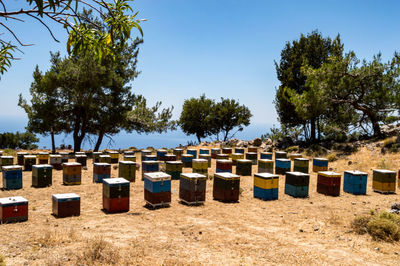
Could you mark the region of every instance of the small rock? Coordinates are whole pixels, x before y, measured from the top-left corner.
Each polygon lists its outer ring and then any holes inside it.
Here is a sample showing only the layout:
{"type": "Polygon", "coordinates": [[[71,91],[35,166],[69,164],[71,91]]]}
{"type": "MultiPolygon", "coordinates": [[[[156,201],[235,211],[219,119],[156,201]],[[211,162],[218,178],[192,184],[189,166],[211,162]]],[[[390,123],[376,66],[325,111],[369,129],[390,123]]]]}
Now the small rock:
{"type": "Polygon", "coordinates": [[[378,251],[379,251],[379,248],[377,247],[373,250],[378,251]]]}
{"type": "Polygon", "coordinates": [[[313,202],[310,202],[310,204],[313,204],[313,202]]]}
{"type": "Polygon", "coordinates": [[[261,146],[262,142],[263,141],[259,138],[255,138],[253,141],[253,145],[258,147],[261,146]]]}
{"type": "Polygon", "coordinates": [[[301,233],[306,232],[302,229],[299,229],[299,232],[303,232],[301,233]]]}
{"type": "Polygon", "coordinates": [[[356,202],[351,202],[352,205],[356,205],[356,202]]]}
{"type": "Polygon", "coordinates": [[[400,254],[396,251],[393,253],[396,255],[400,254]]]}
{"type": "Polygon", "coordinates": [[[348,161],[348,165],[352,165],[352,161],[348,161]]]}
{"type": "Polygon", "coordinates": [[[314,229],[313,227],[314,231],[318,231],[319,229],[319,227],[318,226],[314,226],[314,229]]]}

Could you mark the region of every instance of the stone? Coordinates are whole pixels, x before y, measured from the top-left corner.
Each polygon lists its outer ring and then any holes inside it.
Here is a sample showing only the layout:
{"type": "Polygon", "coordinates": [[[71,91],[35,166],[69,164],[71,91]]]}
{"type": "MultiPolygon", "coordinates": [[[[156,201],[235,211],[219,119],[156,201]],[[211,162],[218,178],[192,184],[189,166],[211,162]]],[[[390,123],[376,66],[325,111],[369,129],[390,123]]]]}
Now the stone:
{"type": "Polygon", "coordinates": [[[253,141],[253,145],[258,147],[261,146],[262,142],[263,141],[259,138],[255,138],[253,141]]]}

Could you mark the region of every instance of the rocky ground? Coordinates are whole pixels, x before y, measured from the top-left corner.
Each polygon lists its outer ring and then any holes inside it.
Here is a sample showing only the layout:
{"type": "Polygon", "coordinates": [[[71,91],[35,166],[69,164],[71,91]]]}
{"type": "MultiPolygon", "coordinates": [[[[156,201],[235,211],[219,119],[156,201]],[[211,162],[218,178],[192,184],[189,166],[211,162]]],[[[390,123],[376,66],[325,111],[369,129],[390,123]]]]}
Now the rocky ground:
{"type": "MultiPolygon", "coordinates": [[[[83,265],[110,264],[127,265],[134,264],[155,265],[212,264],[218,265],[315,264],[358,265],[363,264],[390,265],[399,264],[400,244],[373,241],[368,235],[356,235],[349,225],[356,216],[389,209],[394,202],[399,201],[399,194],[385,195],[374,193],[371,188],[372,168],[385,168],[396,170],[400,167],[400,154],[381,154],[381,150],[378,146],[364,147],[354,154],[340,157],[337,161],[330,163],[330,169],[339,172],[355,169],[368,172],[368,190],[366,196],[356,196],[341,192],[341,197],[330,197],[316,193],[316,175],[311,173],[310,196],[305,199],[296,199],[284,194],[284,177],[280,175],[279,199],[274,201],[263,201],[253,198],[253,178],[247,175],[241,178],[241,192],[239,203],[221,203],[212,199],[212,180],[207,181],[207,199],[203,206],[191,207],[178,203],[179,182],[174,180],[172,187],[172,202],[170,207],[153,210],[146,208],[143,198],[143,181],[139,180],[131,185],[130,212],[118,214],[105,214],[102,210],[102,185],[92,183],[92,168],[90,159],[88,163],[88,169],[83,171],[82,186],[62,186],[62,171],[55,171],[52,187],[38,189],[30,187],[31,181],[31,172],[24,172],[24,189],[16,191],[0,191],[0,197],[20,195],[29,200],[29,221],[21,223],[0,225],[1,232],[0,253],[4,256],[7,265],[83,265]],[[51,215],[51,194],[74,192],[82,197],[81,216],[70,218],[57,219],[51,215]]],[[[215,162],[213,161],[209,174],[215,173],[215,162]]],[[[112,176],[117,178],[118,170],[112,169],[112,176]]],[[[257,169],[253,165],[253,173],[257,169]]]]}

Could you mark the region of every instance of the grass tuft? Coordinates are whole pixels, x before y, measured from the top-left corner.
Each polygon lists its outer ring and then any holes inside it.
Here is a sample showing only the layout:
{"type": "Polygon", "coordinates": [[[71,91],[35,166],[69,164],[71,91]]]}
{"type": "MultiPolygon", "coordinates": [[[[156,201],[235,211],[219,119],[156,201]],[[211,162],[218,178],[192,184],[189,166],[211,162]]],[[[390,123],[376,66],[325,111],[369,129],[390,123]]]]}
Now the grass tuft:
{"type": "Polygon", "coordinates": [[[5,257],[4,256],[0,254],[0,266],[6,266],[5,259],[5,257]]]}
{"type": "Polygon", "coordinates": [[[329,154],[328,154],[327,158],[329,162],[333,162],[338,160],[338,158],[336,154],[335,153],[331,153],[329,154]]]}
{"type": "Polygon", "coordinates": [[[89,239],[85,249],[83,250],[82,254],[78,255],[77,261],[78,261],[80,265],[118,265],[121,260],[121,257],[118,249],[109,242],[101,238],[89,239]]]}

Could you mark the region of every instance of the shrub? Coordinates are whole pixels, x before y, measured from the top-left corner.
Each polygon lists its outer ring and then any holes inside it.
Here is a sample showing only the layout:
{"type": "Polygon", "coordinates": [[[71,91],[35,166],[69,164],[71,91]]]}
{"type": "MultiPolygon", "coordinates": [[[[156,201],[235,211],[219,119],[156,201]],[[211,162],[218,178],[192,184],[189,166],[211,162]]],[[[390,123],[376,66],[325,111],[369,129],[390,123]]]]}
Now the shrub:
{"type": "Polygon", "coordinates": [[[299,150],[299,146],[291,146],[287,148],[286,151],[287,152],[289,153],[294,152],[298,152],[299,150]]]}
{"type": "Polygon", "coordinates": [[[88,240],[88,243],[82,254],[78,255],[77,260],[80,265],[118,265],[121,258],[120,254],[117,248],[110,243],[101,238],[92,239],[88,240]]]}
{"type": "Polygon", "coordinates": [[[386,138],[383,142],[383,147],[388,147],[388,148],[392,146],[395,142],[396,144],[396,137],[388,137],[390,138],[386,138]]]}
{"type": "Polygon", "coordinates": [[[0,266],[6,266],[5,259],[5,257],[4,256],[0,254],[0,266]]]}
{"type": "Polygon", "coordinates": [[[358,217],[352,222],[352,227],[357,234],[363,234],[368,233],[375,240],[381,240],[389,242],[396,241],[400,241],[400,216],[394,213],[382,212],[379,216],[375,215],[366,216],[358,217]]]}
{"type": "Polygon", "coordinates": [[[329,162],[334,162],[334,161],[338,160],[337,155],[335,153],[331,153],[329,154],[328,154],[327,158],[329,162]]]}
{"type": "Polygon", "coordinates": [[[327,155],[328,151],[327,149],[319,145],[315,144],[313,144],[305,151],[307,156],[323,156],[327,155]]]}

